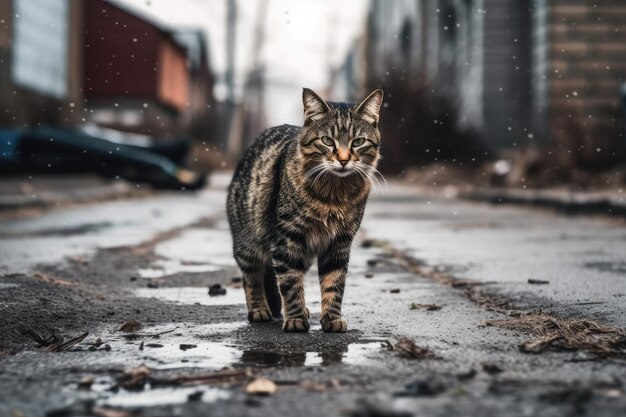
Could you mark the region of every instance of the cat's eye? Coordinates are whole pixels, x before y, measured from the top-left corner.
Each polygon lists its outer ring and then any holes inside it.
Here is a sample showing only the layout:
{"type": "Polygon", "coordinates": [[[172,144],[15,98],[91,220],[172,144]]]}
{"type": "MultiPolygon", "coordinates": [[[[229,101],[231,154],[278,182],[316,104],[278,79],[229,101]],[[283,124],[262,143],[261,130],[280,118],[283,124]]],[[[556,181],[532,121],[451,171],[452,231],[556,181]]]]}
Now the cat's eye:
{"type": "Polygon", "coordinates": [[[361,146],[365,142],[365,138],[361,137],[357,138],[352,141],[352,146],[355,147],[361,146]]]}
{"type": "Polygon", "coordinates": [[[335,143],[332,138],[325,136],[321,138],[322,142],[327,146],[334,146],[335,144],[335,143]]]}

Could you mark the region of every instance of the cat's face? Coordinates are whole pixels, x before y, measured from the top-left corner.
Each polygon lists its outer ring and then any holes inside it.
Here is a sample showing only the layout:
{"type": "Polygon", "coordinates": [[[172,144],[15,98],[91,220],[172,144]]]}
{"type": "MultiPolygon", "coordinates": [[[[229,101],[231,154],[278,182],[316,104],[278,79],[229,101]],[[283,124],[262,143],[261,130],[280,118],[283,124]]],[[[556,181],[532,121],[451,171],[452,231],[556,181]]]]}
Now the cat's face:
{"type": "Polygon", "coordinates": [[[349,104],[326,102],[310,89],[303,89],[303,100],[305,121],[300,142],[301,152],[304,157],[305,172],[306,178],[316,179],[329,174],[345,177],[355,174],[367,177],[375,168],[379,158],[380,136],[378,128],[379,114],[383,98],[383,90],[377,90],[372,93],[362,102],[353,106],[349,104]]]}

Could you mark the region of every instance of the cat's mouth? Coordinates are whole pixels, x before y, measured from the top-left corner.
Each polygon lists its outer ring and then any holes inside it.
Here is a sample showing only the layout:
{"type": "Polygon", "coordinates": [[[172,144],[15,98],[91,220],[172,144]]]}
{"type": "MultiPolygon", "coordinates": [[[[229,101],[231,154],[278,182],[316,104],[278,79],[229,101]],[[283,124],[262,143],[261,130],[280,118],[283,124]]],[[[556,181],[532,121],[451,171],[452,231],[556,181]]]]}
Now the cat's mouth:
{"type": "Polygon", "coordinates": [[[353,173],[354,171],[354,169],[345,167],[340,167],[342,168],[334,168],[330,171],[335,175],[336,175],[340,177],[344,177],[349,175],[353,173]]]}

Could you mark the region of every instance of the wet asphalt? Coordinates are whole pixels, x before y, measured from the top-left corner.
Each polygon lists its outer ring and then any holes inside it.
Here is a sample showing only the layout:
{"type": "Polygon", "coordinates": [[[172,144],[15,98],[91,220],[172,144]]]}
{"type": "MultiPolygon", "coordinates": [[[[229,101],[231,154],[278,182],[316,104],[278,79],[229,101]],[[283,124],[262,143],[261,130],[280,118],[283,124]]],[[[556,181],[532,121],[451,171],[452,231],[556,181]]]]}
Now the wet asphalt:
{"type": "Polygon", "coordinates": [[[196,195],[162,194],[137,200],[108,202],[51,211],[36,218],[0,222],[0,416],[104,416],[112,409],[124,415],[157,416],[255,415],[348,416],[444,416],[455,415],[506,416],[621,415],[626,406],[626,361],[621,357],[599,358],[585,351],[522,353],[518,346],[532,335],[485,325],[485,321],[509,318],[505,311],[490,309],[471,300],[464,291],[416,272],[389,252],[398,250],[421,264],[455,278],[480,282],[483,290],[523,311],[540,309],[565,318],[587,318],[624,329],[626,227],[605,218],[566,217],[546,211],[463,202],[442,194],[416,194],[415,190],[395,183],[373,195],[363,225],[363,233],[354,245],[343,306],[350,331],[343,335],[322,333],[319,323],[320,298],[315,270],[307,274],[306,299],[313,316],[309,334],[284,334],[278,322],[250,326],[246,321],[244,298],[230,251],[230,241],[224,210],[226,175],[216,175],[210,188],[196,195]],[[39,352],[36,343],[21,333],[29,328],[44,336],[61,335],[67,340],[87,331],[89,336],[69,352],[39,352]],[[387,348],[404,336],[433,351],[437,359],[408,359],[387,348]],[[247,384],[260,376],[275,381],[277,392],[264,396],[245,393],[247,384]],[[132,389],[119,385],[124,371],[145,365],[150,376],[132,389]],[[195,380],[199,383],[163,383],[174,378],[220,373],[224,368],[240,371],[235,377],[195,380]],[[128,320],[138,320],[144,327],[130,333],[117,330],[128,320]],[[217,283],[227,290],[225,295],[210,297],[207,288],[217,283]],[[411,309],[412,303],[441,305],[440,310],[411,309]],[[549,282],[540,286],[527,283],[530,278],[549,282]],[[98,337],[103,344],[92,346],[98,337]]]}

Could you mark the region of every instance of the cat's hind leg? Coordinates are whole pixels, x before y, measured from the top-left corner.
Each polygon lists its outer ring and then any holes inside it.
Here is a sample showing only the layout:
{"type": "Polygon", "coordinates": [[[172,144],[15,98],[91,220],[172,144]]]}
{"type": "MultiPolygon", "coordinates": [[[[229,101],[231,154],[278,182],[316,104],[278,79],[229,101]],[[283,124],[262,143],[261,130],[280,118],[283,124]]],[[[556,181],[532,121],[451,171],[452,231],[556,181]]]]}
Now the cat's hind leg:
{"type": "Polygon", "coordinates": [[[235,258],[242,272],[242,278],[246,301],[249,322],[265,322],[272,321],[272,313],[267,301],[264,285],[266,269],[265,266],[266,262],[248,255],[252,252],[240,250],[235,253],[235,258]]]}
{"type": "Polygon", "coordinates": [[[264,276],[264,270],[261,270],[253,272],[243,272],[243,282],[248,312],[248,322],[267,322],[272,321],[272,313],[267,301],[263,284],[264,276]]]}

